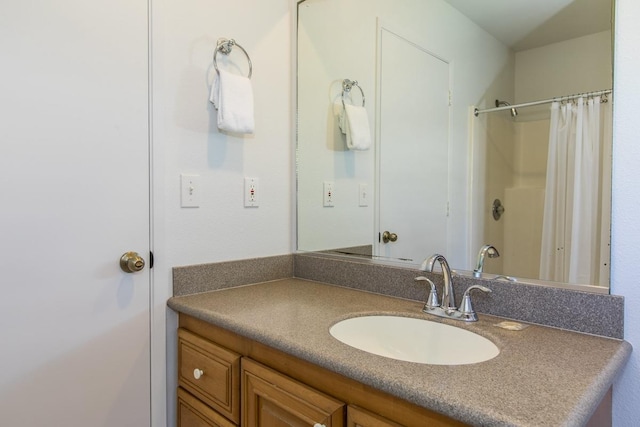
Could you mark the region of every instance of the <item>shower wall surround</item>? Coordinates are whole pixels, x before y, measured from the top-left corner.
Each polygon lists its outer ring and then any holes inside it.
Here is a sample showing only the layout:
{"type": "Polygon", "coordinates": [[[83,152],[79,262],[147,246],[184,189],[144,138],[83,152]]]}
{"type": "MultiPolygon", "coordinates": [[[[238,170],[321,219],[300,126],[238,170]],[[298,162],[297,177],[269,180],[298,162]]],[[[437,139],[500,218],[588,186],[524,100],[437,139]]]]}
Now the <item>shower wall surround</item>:
{"type": "MultiPolygon", "coordinates": [[[[295,254],[217,263],[177,267],[173,268],[173,281],[174,297],[293,277],[408,299],[423,301],[427,295],[426,287],[415,282],[414,278],[425,273],[416,270],[315,254],[295,254]]],[[[474,294],[474,308],[479,312],[537,324],[619,339],[623,339],[624,298],[620,296],[584,292],[573,290],[499,281],[481,280],[482,284],[492,289],[492,294],[474,294]]],[[[456,276],[453,282],[458,301],[467,287],[477,283],[479,279],[456,276]]],[[[430,277],[441,287],[441,275],[434,274],[430,277]]]]}

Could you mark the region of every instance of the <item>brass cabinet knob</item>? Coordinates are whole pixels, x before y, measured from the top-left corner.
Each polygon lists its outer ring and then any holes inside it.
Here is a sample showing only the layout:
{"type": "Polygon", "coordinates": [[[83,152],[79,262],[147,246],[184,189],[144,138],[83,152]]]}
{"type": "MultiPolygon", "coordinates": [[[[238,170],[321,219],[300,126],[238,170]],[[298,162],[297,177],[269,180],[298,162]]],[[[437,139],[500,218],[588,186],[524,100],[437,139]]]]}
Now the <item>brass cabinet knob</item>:
{"type": "Polygon", "coordinates": [[[145,267],[145,262],[143,258],[136,252],[125,252],[120,259],[120,266],[123,271],[127,273],[133,273],[141,270],[145,267]]]}
{"type": "Polygon", "coordinates": [[[382,237],[382,239],[384,243],[393,242],[397,241],[398,237],[397,234],[389,232],[390,231],[384,231],[382,237]]]}

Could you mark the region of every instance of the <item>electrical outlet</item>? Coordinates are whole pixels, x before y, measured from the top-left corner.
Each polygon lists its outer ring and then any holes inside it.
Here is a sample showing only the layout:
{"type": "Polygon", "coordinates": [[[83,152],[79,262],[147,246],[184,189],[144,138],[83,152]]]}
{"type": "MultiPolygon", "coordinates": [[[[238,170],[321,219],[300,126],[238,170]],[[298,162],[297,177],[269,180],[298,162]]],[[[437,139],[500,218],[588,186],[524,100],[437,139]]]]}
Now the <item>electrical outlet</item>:
{"type": "Polygon", "coordinates": [[[360,207],[364,207],[368,206],[369,195],[367,187],[367,184],[363,183],[359,184],[359,205],[360,207]]]}
{"type": "Polygon", "coordinates": [[[193,175],[181,174],[181,207],[186,208],[195,208],[199,207],[200,197],[200,175],[193,175]]]}
{"type": "Polygon", "coordinates": [[[258,178],[245,177],[244,182],[244,207],[258,207],[259,205],[258,195],[259,195],[258,185],[259,181],[258,178]]]}
{"type": "Polygon", "coordinates": [[[334,182],[326,181],[323,184],[323,206],[326,207],[333,207],[334,205],[334,182]]]}

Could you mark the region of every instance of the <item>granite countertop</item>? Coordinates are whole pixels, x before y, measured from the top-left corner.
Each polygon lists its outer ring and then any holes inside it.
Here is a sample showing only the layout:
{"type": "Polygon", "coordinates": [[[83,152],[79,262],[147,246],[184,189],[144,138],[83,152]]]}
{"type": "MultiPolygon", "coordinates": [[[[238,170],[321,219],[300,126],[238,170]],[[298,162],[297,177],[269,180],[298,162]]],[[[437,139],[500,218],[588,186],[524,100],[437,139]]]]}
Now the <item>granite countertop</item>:
{"type": "Polygon", "coordinates": [[[479,314],[480,320],[472,324],[426,315],[421,312],[423,303],[391,297],[300,279],[286,279],[228,289],[172,298],[167,303],[172,309],[206,321],[416,404],[472,425],[493,426],[581,426],[585,424],[629,358],[632,346],[624,341],[534,325],[520,331],[510,331],[495,326],[502,318],[479,314]],[[475,332],[488,338],[500,348],[500,354],[493,359],[477,364],[454,366],[427,365],[395,360],[371,354],[351,347],[333,338],[328,331],[333,324],[343,319],[369,314],[397,314],[451,324],[475,332]]]}

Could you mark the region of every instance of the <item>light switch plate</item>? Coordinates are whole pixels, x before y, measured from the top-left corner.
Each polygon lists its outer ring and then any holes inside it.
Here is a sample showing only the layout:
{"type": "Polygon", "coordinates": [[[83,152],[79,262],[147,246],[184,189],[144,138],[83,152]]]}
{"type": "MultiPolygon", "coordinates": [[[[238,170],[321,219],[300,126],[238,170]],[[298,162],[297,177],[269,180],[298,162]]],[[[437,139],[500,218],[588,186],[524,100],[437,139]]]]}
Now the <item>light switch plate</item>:
{"type": "Polygon", "coordinates": [[[367,184],[363,183],[359,184],[359,205],[360,207],[364,207],[368,206],[369,195],[367,187],[367,184]]]}
{"type": "Polygon", "coordinates": [[[186,208],[198,208],[200,203],[200,175],[195,175],[181,174],[181,207],[186,208]]]}

